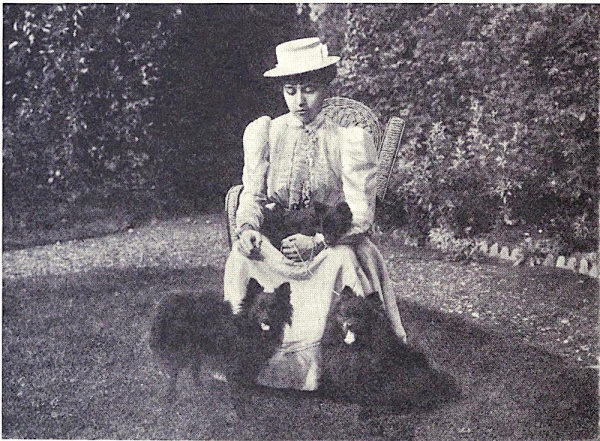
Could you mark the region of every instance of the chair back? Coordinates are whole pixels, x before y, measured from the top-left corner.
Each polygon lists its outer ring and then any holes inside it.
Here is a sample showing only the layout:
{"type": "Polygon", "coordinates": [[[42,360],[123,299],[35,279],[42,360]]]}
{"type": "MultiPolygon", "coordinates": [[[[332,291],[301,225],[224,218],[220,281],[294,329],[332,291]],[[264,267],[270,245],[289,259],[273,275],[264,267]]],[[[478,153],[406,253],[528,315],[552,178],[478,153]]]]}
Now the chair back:
{"type": "Polygon", "coordinates": [[[367,106],[353,99],[341,97],[332,97],[324,100],[322,113],[323,112],[325,117],[343,127],[360,127],[364,129],[372,136],[378,152],[380,151],[383,132],[381,125],[375,113],[367,106]]]}
{"type": "Polygon", "coordinates": [[[392,117],[383,131],[376,114],[367,106],[353,99],[341,97],[332,97],[324,100],[323,111],[326,117],[343,127],[361,127],[372,135],[378,154],[377,185],[377,197],[381,203],[384,200],[397,156],[405,124],[404,120],[398,117],[392,117]]]}

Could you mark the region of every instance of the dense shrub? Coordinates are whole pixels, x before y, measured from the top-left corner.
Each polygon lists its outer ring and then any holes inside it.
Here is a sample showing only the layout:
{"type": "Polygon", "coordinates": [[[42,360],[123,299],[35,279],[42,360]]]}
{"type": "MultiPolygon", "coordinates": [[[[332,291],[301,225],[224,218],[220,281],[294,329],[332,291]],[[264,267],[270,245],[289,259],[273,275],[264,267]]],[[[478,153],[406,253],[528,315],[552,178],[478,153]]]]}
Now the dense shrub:
{"type": "Polygon", "coordinates": [[[335,5],[318,16],[317,25],[326,39],[333,29],[344,34],[343,62],[336,92],[360,100],[373,107],[386,119],[393,115],[405,116],[407,120],[404,146],[392,184],[396,197],[396,211],[403,212],[403,220],[424,233],[434,227],[444,227],[459,235],[472,234],[504,225],[525,224],[550,230],[583,247],[595,244],[597,236],[598,150],[598,50],[597,25],[600,21],[600,8],[595,5],[405,5],[354,5],[335,5]]]}
{"type": "Polygon", "coordinates": [[[205,209],[208,204],[221,207],[226,188],[239,181],[242,168],[241,141],[243,129],[249,121],[269,109],[276,112],[274,91],[261,77],[264,67],[272,64],[275,45],[295,35],[296,5],[89,4],[17,4],[3,6],[4,54],[4,78],[3,101],[4,213],[6,218],[26,223],[33,219],[50,226],[57,216],[75,206],[75,202],[104,198],[134,204],[144,203],[139,191],[163,203],[195,209],[205,209]]]}
{"type": "Polygon", "coordinates": [[[286,109],[278,91],[260,77],[265,67],[274,64],[274,45],[288,39],[310,35],[304,23],[311,16],[321,35],[343,58],[336,87],[339,94],[356,98],[374,108],[385,119],[395,114],[408,119],[403,148],[391,185],[388,218],[425,236],[435,227],[462,237],[507,225],[524,225],[559,235],[577,248],[588,247],[597,240],[598,148],[598,27],[600,8],[595,5],[536,4],[526,5],[376,4],[283,5],[235,4],[185,5],[94,4],[4,4],[3,173],[4,217],[43,215],[61,205],[66,206],[94,191],[109,194],[116,192],[127,202],[129,189],[151,190],[161,201],[188,201],[192,208],[219,206],[227,187],[239,181],[242,167],[241,136],[246,123],[264,113],[274,116],[286,109]]]}
{"type": "Polygon", "coordinates": [[[3,111],[4,205],[9,213],[46,204],[49,210],[56,202],[73,201],[93,188],[106,189],[151,186],[152,139],[148,134],[153,122],[144,115],[155,101],[162,73],[157,61],[172,35],[171,21],[176,21],[181,11],[174,5],[165,6],[115,5],[96,4],[88,5],[69,4],[65,5],[4,5],[4,70],[3,111]]]}

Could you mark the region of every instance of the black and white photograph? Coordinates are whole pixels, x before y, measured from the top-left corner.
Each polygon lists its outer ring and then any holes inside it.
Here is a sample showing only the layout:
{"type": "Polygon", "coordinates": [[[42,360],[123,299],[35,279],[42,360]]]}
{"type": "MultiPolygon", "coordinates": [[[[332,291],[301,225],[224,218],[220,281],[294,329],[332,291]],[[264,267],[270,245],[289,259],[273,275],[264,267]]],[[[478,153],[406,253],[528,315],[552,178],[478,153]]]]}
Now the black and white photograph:
{"type": "Polygon", "coordinates": [[[3,3],[2,148],[2,439],[290,440],[595,440],[600,436],[599,272],[600,78],[600,3],[21,3],[3,3]]]}

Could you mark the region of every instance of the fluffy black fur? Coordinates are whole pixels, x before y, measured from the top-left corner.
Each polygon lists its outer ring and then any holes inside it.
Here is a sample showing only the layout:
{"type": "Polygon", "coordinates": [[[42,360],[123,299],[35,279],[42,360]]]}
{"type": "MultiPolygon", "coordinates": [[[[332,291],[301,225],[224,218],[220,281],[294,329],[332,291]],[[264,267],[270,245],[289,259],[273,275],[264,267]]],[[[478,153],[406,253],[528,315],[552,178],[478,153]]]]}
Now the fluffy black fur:
{"type": "Polygon", "coordinates": [[[275,247],[280,246],[282,240],[294,234],[300,233],[306,235],[311,236],[319,232],[323,234],[327,243],[333,246],[350,229],[352,221],[352,212],[346,202],[338,203],[334,208],[315,201],[312,209],[286,210],[280,205],[275,205],[274,209],[264,209],[264,217],[260,232],[267,237],[275,247]]]}
{"type": "Polygon", "coordinates": [[[291,293],[290,284],[286,282],[275,289],[274,293],[265,293],[263,287],[251,278],[248,288],[247,294],[242,303],[241,314],[234,316],[235,334],[231,345],[232,351],[229,364],[228,377],[238,382],[246,384],[254,381],[262,368],[281,345],[286,324],[291,325],[293,308],[290,302],[291,293]]]}
{"type": "Polygon", "coordinates": [[[160,302],[151,328],[149,346],[157,358],[162,362],[170,377],[168,394],[171,398],[175,397],[177,376],[183,369],[190,368],[197,382],[203,366],[224,374],[229,382],[245,386],[253,382],[261,369],[281,344],[285,324],[291,324],[292,308],[290,301],[290,283],[284,283],[272,293],[267,293],[256,280],[250,279],[240,314],[233,315],[230,303],[216,301],[208,295],[200,295],[189,293],[167,295],[160,302]]]}
{"type": "Polygon", "coordinates": [[[323,375],[322,386],[325,393],[337,398],[354,401],[365,406],[392,406],[406,409],[430,407],[448,397],[456,396],[456,385],[451,377],[432,368],[424,354],[414,347],[406,344],[397,338],[386,315],[378,293],[373,293],[365,298],[356,295],[350,288],[345,287],[334,307],[331,321],[322,343],[323,363],[323,375]]]}
{"type": "Polygon", "coordinates": [[[319,222],[320,231],[324,236],[327,244],[334,245],[338,243],[341,237],[345,235],[350,230],[352,222],[352,213],[350,208],[346,202],[342,202],[333,207],[326,206],[322,204],[315,203],[315,209],[319,222]]]}

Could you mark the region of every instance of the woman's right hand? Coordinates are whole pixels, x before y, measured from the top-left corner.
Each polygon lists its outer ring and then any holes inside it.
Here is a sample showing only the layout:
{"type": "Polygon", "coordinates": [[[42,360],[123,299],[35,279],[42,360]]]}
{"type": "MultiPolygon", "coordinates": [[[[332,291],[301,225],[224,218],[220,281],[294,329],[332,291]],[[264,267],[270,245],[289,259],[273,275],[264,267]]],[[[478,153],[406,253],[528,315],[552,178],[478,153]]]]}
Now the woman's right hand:
{"type": "Polygon", "coordinates": [[[247,258],[259,251],[261,247],[262,239],[260,232],[250,229],[248,229],[241,232],[239,236],[239,249],[247,258]]]}

